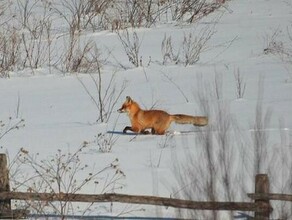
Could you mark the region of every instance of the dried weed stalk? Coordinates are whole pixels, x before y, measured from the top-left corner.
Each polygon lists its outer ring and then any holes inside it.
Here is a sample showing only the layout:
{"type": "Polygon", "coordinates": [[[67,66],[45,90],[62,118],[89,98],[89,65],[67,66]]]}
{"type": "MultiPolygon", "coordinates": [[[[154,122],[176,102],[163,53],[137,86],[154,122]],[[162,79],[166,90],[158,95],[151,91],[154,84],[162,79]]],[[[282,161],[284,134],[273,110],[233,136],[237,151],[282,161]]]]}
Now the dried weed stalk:
{"type": "Polygon", "coordinates": [[[15,119],[11,117],[9,117],[8,121],[6,121],[0,120],[0,140],[6,135],[12,131],[15,130],[17,130],[25,126],[24,121],[24,119],[15,119]]]}
{"type": "Polygon", "coordinates": [[[94,88],[94,92],[92,92],[89,88],[89,87],[81,78],[77,77],[83,88],[87,94],[93,102],[97,110],[98,114],[97,122],[106,122],[110,119],[111,115],[114,110],[117,103],[120,97],[123,93],[126,87],[126,83],[124,81],[118,90],[117,91],[117,87],[115,83],[115,74],[112,74],[107,84],[104,84],[103,74],[101,71],[101,67],[99,66],[97,70],[99,71],[96,75],[90,74],[91,84],[93,84],[94,88]]]}
{"type": "MultiPolygon", "coordinates": [[[[26,190],[30,192],[43,192],[55,194],[64,193],[68,193],[72,194],[81,192],[87,187],[97,190],[101,193],[112,192],[124,186],[120,183],[125,175],[119,168],[118,159],[107,165],[103,168],[90,167],[88,164],[84,163],[84,152],[88,146],[88,142],[84,142],[74,153],[61,151],[63,150],[58,150],[56,154],[46,159],[41,159],[39,154],[34,155],[22,148],[17,155],[15,159],[11,161],[10,172],[12,175],[10,179],[13,184],[12,189],[13,191],[22,190],[26,190]]],[[[61,216],[61,219],[65,219],[67,214],[74,214],[78,209],[69,201],[58,201],[54,202],[50,201],[45,201],[41,202],[35,201],[26,201],[26,203],[16,204],[22,208],[25,207],[38,214],[47,214],[51,212],[61,216]]],[[[91,204],[79,211],[85,214],[90,210],[91,204]]]]}
{"type": "Polygon", "coordinates": [[[245,79],[244,81],[244,76],[241,74],[239,69],[237,69],[234,73],[235,82],[236,86],[236,97],[239,99],[243,98],[243,97],[245,93],[246,85],[245,79]]]}
{"type": "Polygon", "coordinates": [[[125,52],[128,58],[130,63],[134,65],[136,67],[142,66],[142,59],[140,56],[140,49],[142,41],[140,39],[138,35],[135,31],[130,35],[129,31],[126,28],[125,30],[120,33],[121,32],[117,32],[117,34],[125,52]]]}
{"type": "Polygon", "coordinates": [[[2,31],[4,32],[0,32],[0,77],[3,78],[9,77],[9,72],[14,70],[19,66],[20,54],[21,41],[20,37],[17,33],[16,31],[8,32],[10,31],[2,31]]]}

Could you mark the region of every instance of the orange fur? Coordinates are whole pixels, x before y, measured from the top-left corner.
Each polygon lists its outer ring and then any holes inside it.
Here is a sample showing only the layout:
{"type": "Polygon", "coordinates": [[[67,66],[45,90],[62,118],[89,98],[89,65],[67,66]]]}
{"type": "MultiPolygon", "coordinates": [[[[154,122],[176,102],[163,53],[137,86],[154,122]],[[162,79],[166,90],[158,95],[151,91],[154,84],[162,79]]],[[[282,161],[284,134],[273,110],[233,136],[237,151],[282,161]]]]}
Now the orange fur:
{"type": "Polygon", "coordinates": [[[208,118],[203,116],[191,116],[182,114],[178,114],[172,115],[164,111],[160,110],[142,110],[138,104],[128,96],[127,96],[125,101],[122,106],[117,112],[123,113],[127,112],[131,122],[131,127],[127,126],[123,131],[125,134],[129,130],[138,133],[150,133],[147,129],[151,129],[151,133],[160,135],[164,134],[169,127],[172,121],[181,124],[192,124],[196,126],[204,126],[208,124],[208,118]]]}

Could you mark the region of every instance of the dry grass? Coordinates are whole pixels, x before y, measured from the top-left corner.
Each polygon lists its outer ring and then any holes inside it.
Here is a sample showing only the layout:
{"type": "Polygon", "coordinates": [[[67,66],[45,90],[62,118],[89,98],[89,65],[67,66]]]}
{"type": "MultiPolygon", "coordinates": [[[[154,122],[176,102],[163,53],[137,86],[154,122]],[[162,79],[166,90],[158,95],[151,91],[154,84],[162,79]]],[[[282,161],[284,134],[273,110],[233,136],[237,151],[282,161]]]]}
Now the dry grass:
{"type": "MultiPolygon", "coordinates": [[[[259,81],[258,102],[256,106],[254,120],[251,126],[253,128],[247,134],[239,129],[240,126],[235,117],[231,112],[228,102],[224,102],[222,98],[223,94],[221,81],[220,77],[215,80],[213,84],[203,82],[201,77],[198,81],[197,99],[202,112],[210,117],[210,124],[196,133],[194,141],[196,150],[195,153],[191,151],[192,145],[187,151],[182,164],[174,163],[174,174],[179,185],[174,190],[173,197],[178,197],[198,201],[249,201],[246,194],[252,192],[253,188],[255,174],[262,173],[267,173],[270,179],[271,187],[271,192],[286,193],[291,194],[292,190],[292,179],[291,172],[292,160],[286,156],[291,154],[291,140],[289,140],[289,133],[285,128],[283,121],[281,121],[279,130],[280,142],[273,146],[269,138],[270,134],[269,130],[272,113],[269,108],[266,109],[262,101],[264,92],[264,81],[261,77],[259,81]],[[209,91],[213,91],[212,95],[209,91]]],[[[235,213],[229,212],[228,214],[220,212],[204,211],[189,211],[179,210],[178,217],[194,219],[233,219],[235,213]]],[[[290,203],[286,202],[272,202],[274,210],[270,218],[290,219],[292,215],[292,207],[290,203]]],[[[174,154],[174,161],[178,161],[177,156],[174,154]]],[[[252,213],[245,213],[249,215],[252,213]]]]}

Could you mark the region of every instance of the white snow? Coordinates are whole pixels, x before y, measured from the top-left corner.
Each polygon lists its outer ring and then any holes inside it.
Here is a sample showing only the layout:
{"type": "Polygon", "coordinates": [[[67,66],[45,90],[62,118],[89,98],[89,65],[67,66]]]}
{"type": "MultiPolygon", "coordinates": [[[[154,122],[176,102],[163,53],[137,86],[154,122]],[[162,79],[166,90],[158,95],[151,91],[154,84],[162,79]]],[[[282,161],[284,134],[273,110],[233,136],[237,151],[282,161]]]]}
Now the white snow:
{"type": "MultiPolygon", "coordinates": [[[[292,98],[291,67],[272,54],[263,54],[266,46],[265,37],[278,28],[282,29],[280,37],[289,42],[286,28],[291,27],[292,9],[285,0],[231,0],[226,3],[227,11],[223,8],[201,20],[198,24],[185,25],[163,24],[148,28],[136,29],[141,41],[141,53],[144,67],[135,68],[129,62],[116,34],[108,31],[82,34],[82,38],[96,41],[104,54],[110,49],[117,61],[129,68],[125,70],[106,64],[102,70],[105,85],[114,73],[117,92],[124,81],[127,87],[119,99],[108,122],[96,123],[98,112],[93,102],[83,88],[77,77],[85,83],[91,93],[97,95],[89,74],[62,74],[53,68],[53,74],[48,74],[48,68],[38,69],[34,76],[29,69],[22,72],[10,72],[10,78],[0,79],[0,102],[1,106],[0,119],[7,122],[10,116],[13,120],[24,119],[25,127],[10,132],[0,140],[0,153],[8,153],[10,158],[14,158],[21,147],[31,154],[49,160],[60,149],[64,152],[75,152],[85,140],[90,143],[82,152],[82,162],[95,169],[101,169],[118,157],[119,166],[126,176],[118,181],[123,187],[114,191],[118,193],[170,197],[182,186],[177,186],[175,164],[185,165],[189,163],[187,155],[193,154],[194,164],[206,164],[202,156],[202,146],[198,144],[199,132],[191,125],[171,125],[170,134],[161,136],[145,135],[122,135],[118,133],[130,124],[126,114],[120,114],[116,111],[124,101],[126,96],[130,96],[145,108],[155,107],[173,113],[200,115],[204,114],[197,98],[199,87],[206,88],[208,100],[213,109],[220,103],[226,107],[232,117],[237,120],[238,130],[228,130],[231,140],[230,146],[235,151],[233,159],[234,172],[244,173],[251,169],[253,155],[251,134],[256,130],[253,126],[258,98],[259,79],[263,78],[264,92],[261,102],[265,113],[270,108],[272,112],[271,121],[264,129],[268,136],[266,160],[276,158],[277,164],[263,167],[263,172],[284,169],[278,159],[286,156],[286,162],[291,168],[292,108],[292,98]],[[194,32],[209,25],[218,17],[220,18],[215,26],[216,31],[208,43],[208,50],[202,54],[198,63],[190,66],[168,64],[162,66],[161,43],[164,36],[172,36],[174,49],[179,49],[184,33],[194,32]],[[98,133],[102,133],[116,139],[110,152],[104,153],[100,152],[96,141],[98,133]],[[243,98],[237,99],[234,72],[238,69],[243,77],[246,87],[243,98]],[[219,100],[209,95],[214,92],[215,75],[222,77],[222,95],[219,100]],[[238,131],[244,136],[243,146],[239,146],[235,136],[238,131]],[[243,167],[239,161],[244,151],[249,157],[243,167]],[[283,134],[288,142],[281,141],[283,134]],[[184,134],[183,131],[195,131],[184,134]],[[150,57],[152,62],[147,67],[150,57]]],[[[131,210],[145,208],[145,211],[132,211],[129,215],[175,217],[175,211],[171,209],[146,206],[129,206],[117,203],[110,212],[110,204],[104,204],[105,209],[94,210],[92,214],[118,214],[126,207],[131,210]]],[[[273,176],[272,190],[281,190],[285,177],[279,171],[279,176],[273,176]]],[[[244,184],[248,193],[253,191],[253,172],[244,184]]],[[[100,193],[99,189],[89,185],[80,191],[87,193],[100,193]]],[[[218,119],[212,109],[209,118],[212,125],[218,119]]],[[[248,201],[246,197],[240,198],[238,194],[245,194],[234,188],[236,195],[236,199],[248,201]]],[[[215,146],[214,156],[219,159],[218,150],[215,146]]],[[[28,177],[32,171],[26,170],[28,177]]],[[[115,62],[111,56],[111,63],[115,62]]],[[[208,128],[202,128],[203,132],[208,128]]],[[[216,135],[216,129],[212,133],[216,135]]]]}

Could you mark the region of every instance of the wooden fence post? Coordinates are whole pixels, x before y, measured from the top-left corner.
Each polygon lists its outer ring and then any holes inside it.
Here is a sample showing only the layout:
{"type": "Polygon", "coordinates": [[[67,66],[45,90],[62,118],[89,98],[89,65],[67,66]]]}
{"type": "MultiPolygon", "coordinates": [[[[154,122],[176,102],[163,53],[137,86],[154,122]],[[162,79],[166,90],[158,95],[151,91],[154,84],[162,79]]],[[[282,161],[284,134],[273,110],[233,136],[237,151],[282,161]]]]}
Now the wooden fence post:
{"type": "MultiPolygon", "coordinates": [[[[269,179],[267,174],[257,174],[255,178],[255,193],[258,194],[269,194],[269,187],[270,189],[269,183],[269,179]]],[[[267,208],[267,211],[259,212],[255,212],[255,219],[258,220],[267,220],[269,219],[270,211],[270,203],[268,199],[257,199],[256,198],[255,203],[267,208]]]]}
{"type": "MultiPolygon", "coordinates": [[[[0,192],[8,192],[10,191],[9,178],[9,171],[7,165],[7,159],[6,154],[0,154],[0,192]]],[[[0,197],[0,213],[11,211],[11,200],[9,199],[3,200],[2,201],[0,197]]]]}

